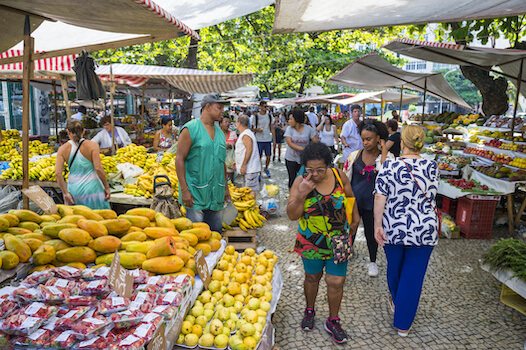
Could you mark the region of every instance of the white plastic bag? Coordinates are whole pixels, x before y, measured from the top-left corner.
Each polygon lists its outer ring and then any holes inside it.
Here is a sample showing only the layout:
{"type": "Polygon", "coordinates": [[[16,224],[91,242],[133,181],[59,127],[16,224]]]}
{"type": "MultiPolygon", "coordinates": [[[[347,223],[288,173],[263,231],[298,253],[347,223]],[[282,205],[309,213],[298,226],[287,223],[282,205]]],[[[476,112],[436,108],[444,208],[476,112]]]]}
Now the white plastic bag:
{"type": "Polygon", "coordinates": [[[118,170],[122,172],[122,175],[124,179],[126,179],[130,177],[137,177],[143,175],[144,173],[143,169],[137,166],[127,162],[125,163],[119,164],[116,166],[118,170]]]}
{"type": "Polygon", "coordinates": [[[0,197],[1,195],[0,204],[0,213],[6,213],[10,210],[17,209],[18,205],[23,202],[20,200],[21,192],[22,191],[18,191],[14,186],[9,185],[0,190],[0,197]]]}

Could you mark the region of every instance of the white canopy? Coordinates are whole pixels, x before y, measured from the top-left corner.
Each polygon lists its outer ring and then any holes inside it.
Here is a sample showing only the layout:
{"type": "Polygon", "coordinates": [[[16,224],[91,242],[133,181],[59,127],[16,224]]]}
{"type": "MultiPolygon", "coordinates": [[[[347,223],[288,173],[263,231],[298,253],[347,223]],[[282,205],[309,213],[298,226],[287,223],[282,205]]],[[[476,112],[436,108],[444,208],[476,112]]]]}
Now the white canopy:
{"type": "Polygon", "coordinates": [[[402,103],[413,103],[421,101],[421,96],[411,94],[403,93],[402,96],[399,92],[387,91],[378,91],[376,92],[368,92],[360,93],[350,98],[339,100],[332,100],[331,103],[342,105],[349,105],[357,103],[368,103],[389,102],[396,104],[400,104],[400,99],[402,99],[402,103]]]}
{"type": "Polygon", "coordinates": [[[414,73],[405,71],[392,65],[376,53],[371,53],[356,60],[348,66],[327,81],[339,85],[352,87],[367,90],[377,90],[402,87],[413,90],[422,92],[425,90],[432,96],[449,101],[467,109],[472,109],[452,88],[441,74],[430,74],[414,73]]]}
{"type": "Polygon", "coordinates": [[[340,93],[336,94],[330,94],[324,95],[310,96],[299,98],[294,102],[299,104],[302,103],[333,103],[335,102],[330,102],[330,100],[338,100],[342,99],[349,98],[355,95],[356,94],[348,93],[340,93]]]}
{"type": "Polygon", "coordinates": [[[255,85],[248,85],[250,86],[245,86],[232,90],[221,93],[222,97],[233,99],[237,99],[246,103],[253,101],[260,96],[260,92],[259,87],[255,85]]]}
{"type": "MultiPolygon", "coordinates": [[[[399,39],[391,42],[383,47],[394,52],[408,56],[428,61],[459,65],[472,65],[481,67],[488,67],[497,66],[501,71],[501,73],[511,80],[516,85],[517,79],[519,75],[521,60],[526,60],[526,50],[498,49],[468,46],[444,43],[428,42],[403,39],[399,39]]],[[[523,68],[521,90],[522,95],[526,97],[526,63],[523,68]]]]}
{"type": "Polygon", "coordinates": [[[522,0],[427,0],[387,0],[359,1],[323,0],[277,0],[273,33],[308,32],[328,31],[332,30],[370,28],[411,24],[458,22],[489,18],[507,17],[526,14],[526,1],[522,0]]]}

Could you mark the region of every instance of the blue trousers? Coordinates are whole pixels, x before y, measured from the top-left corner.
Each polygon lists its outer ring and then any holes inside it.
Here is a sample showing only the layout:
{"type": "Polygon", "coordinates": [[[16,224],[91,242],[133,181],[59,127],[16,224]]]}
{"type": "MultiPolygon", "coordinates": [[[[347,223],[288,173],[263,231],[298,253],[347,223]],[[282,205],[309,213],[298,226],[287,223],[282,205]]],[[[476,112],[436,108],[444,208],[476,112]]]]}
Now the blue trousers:
{"type": "Polygon", "coordinates": [[[189,208],[187,209],[186,217],[193,222],[203,222],[207,223],[210,227],[211,231],[215,231],[221,234],[222,232],[223,214],[223,210],[218,211],[206,210],[200,210],[189,208]]]}
{"type": "Polygon", "coordinates": [[[421,246],[385,245],[384,248],[387,260],[387,280],[389,289],[395,306],[394,323],[394,327],[402,330],[406,330],[410,329],[415,317],[418,306],[424,279],[430,256],[434,247],[432,246],[421,246]]]}

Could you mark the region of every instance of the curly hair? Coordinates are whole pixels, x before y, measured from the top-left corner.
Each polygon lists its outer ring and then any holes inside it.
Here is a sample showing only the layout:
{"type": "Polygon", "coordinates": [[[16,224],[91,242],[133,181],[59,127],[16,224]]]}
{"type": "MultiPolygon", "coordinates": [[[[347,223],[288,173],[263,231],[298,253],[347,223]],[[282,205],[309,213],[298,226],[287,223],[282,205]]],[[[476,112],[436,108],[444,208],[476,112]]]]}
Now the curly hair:
{"type": "Polygon", "coordinates": [[[111,116],[107,115],[103,117],[102,117],[100,121],[100,126],[104,126],[106,123],[110,123],[111,125],[111,116]]]}
{"type": "Polygon", "coordinates": [[[361,122],[358,126],[358,130],[360,134],[361,134],[363,130],[365,130],[373,132],[377,134],[381,139],[386,140],[388,139],[389,135],[386,125],[382,122],[378,121],[374,119],[365,119],[365,120],[361,122]]]}
{"type": "Polygon", "coordinates": [[[385,122],[386,126],[392,130],[397,131],[398,129],[398,121],[395,119],[390,119],[385,122]]]}
{"type": "Polygon", "coordinates": [[[332,161],[332,155],[331,151],[328,146],[320,142],[310,142],[304,149],[301,153],[300,157],[301,161],[301,165],[305,166],[308,161],[317,160],[321,160],[328,166],[332,161]]]}
{"type": "Polygon", "coordinates": [[[305,121],[305,114],[303,110],[298,108],[294,108],[290,113],[295,121],[296,123],[303,124],[305,121]]]}

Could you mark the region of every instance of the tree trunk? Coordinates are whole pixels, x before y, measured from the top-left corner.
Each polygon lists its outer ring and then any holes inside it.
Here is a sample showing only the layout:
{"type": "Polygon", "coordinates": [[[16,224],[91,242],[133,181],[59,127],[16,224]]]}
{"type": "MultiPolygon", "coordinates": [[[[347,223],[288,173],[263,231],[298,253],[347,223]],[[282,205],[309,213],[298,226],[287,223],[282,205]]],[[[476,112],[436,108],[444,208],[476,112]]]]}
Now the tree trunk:
{"type": "MultiPolygon", "coordinates": [[[[198,67],[197,55],[198,49],[198,41],[191,37],[190,45],[186,59],[185,68],[193,69],[197,69],[198,67]]],[[[181,116],[180,125],[183,125],[190,121],[192,116],[193,100],[191,96],[189,100],[186,96],[183,98],[182,111],[181,116]]],[[[199,29],[195,32],[199,33],[199,29]]]]}
{"type": "Polygon", "coordinates": [[[491,76],[489,72],[473,66],[461,66],[461,70],[464,76],[474,84],[480,92],[482,97],[482,110],[484,115],[488,117],[492,115],[500,115],[505,114],[508,109],[508,96],[506,92],[507,91],[508,83],[504,77],[499,77],[495,79],[491,76]]]}

